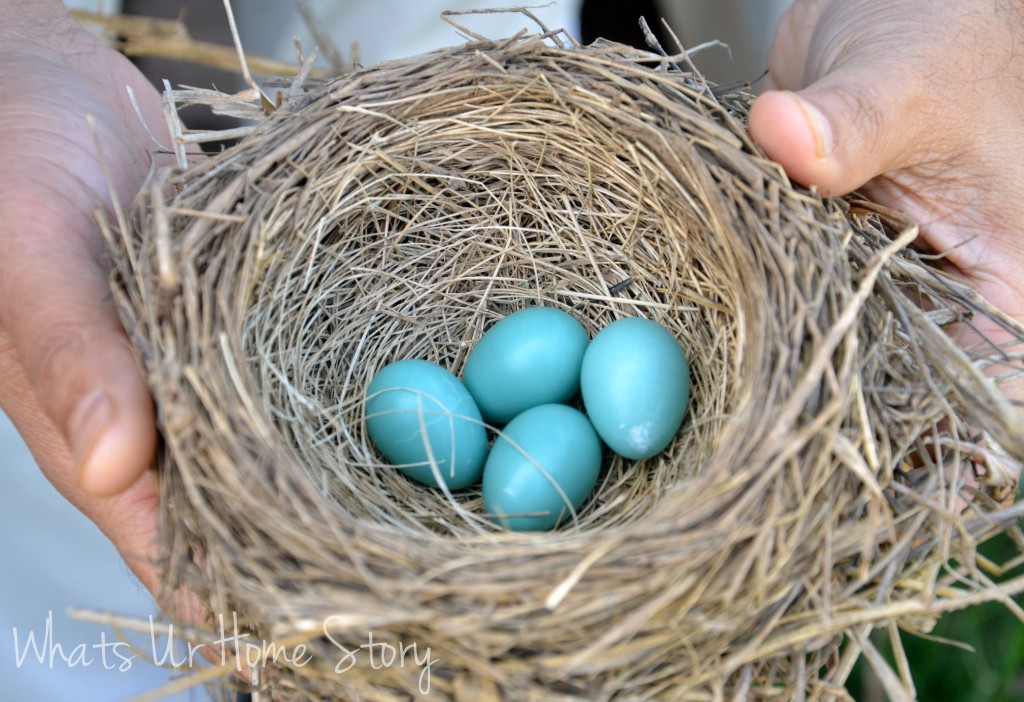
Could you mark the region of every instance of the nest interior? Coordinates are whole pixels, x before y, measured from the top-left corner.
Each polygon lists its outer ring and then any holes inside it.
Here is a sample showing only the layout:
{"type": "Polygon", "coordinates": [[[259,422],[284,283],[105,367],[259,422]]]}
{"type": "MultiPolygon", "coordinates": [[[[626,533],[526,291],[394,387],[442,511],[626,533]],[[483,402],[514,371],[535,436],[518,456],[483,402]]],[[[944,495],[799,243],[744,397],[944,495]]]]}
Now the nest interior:
{"type": "MultiPolygon", "coordinates": [[[[163,171],[112,240],[117,300],[151,382],[159,413],[164,583],[194,590],[211,612],[237,612],[255,638],[305,644],[317,655],[305,666],[262,660],[254,684],[273,699],[565,699],[841,696],[844,683],[872,628],[893,623],[921,629],[965,593],[1001,596],[972,559],[975,539],[1014,523],[1005,512],[1024,450],[1020,418],[989,376],[1019,373],[1023,330],[917,255],[910,223],[858,199],[827,200],[793,186],[751,143],[743,125],[750,96],[714,90],[685,61],[605,43],[581,48],[561,34],[485,41],[370,68],[322,85],[299,86],[239,144],[182,172],[163,171]],[[530,304],[569,310],[592,333],[620,316],[647,316],[670,329],[690,356],[693,388],[686,425],[664,454],[639,462],[607,456],[596,494],[569,524],[545,534],[508,534],[484,518],[478,490],[447,494],[414,484],[380,460],[365,436],[364,390],[377,369],[400,358],[427,358],[458,373],[473,343],[499,318],[530,304]],[[356,649],[371,630],[377,638],[432,649],[435,660],[424,689],[423,666],[355,666],[338,673],[338,640],[356,649]],[[1010,341],[964,350],[955,344],[956,324],[973,314],[992,318],[1010,341]]],[[[910,681],[893,672],[890,686],[906,688],[910,681]]]]}

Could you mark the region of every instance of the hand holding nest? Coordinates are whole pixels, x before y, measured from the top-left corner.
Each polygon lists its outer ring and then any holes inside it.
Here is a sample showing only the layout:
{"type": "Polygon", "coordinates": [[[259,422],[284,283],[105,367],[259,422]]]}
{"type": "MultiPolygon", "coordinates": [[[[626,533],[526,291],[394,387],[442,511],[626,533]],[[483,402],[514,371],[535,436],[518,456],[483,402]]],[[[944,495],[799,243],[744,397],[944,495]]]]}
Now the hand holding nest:
{"type": "MultiPolygon", "coordinates": [[[[80,29],[57,1],[0,0],[0,78],[6,98],[0,105],[0,302],[0,404],[18,427],[47,476],[69,500],[93,518],[126,556],[149,554],[156,527],[156,491],[145,470],[152,460],[156,435],[151,400],[110,300],[103,242],[92,215],[97,202],[130,202],[144,180],[155,145],[139,121],[124,86],[131,86],[148,125],[164,123],[158,94],[128,62],[80,29]]],[[[770,63],[769,90],[756,101],[749,119],[753,138],[798,181],[829,195],[860,189],[877,201],[903,211],[922,224],[922,238],[1007,314],[1024,320],[1024,287],[1017,274],[1024,262],[1020,225],[1024,212],[1019,193],[1024,190],[1024,63],[1014,47],[1024,36],[1024,11],[1017,3],[980,0],[958,3],[797,0],[780,25],[770,63]]],[[[146,586],[156,587],[151,571],[141,571],[146,586]]]]}
{"type": "Polygon", "coordinates": [[[0,3],[0,80],[5,97],[0,106],[0,301],[0,404],[18,428],[48,479],[106,533],[150,589],[157,583],[138,558],[151,552],[156,528],[157,495],[147,471],[154,453],[155,429],[152,402],[110,298],[106,248],[93,215],[98,203],[131,202],[148,172],[154,144],[142,126],[125,88],[130,86],[149,125],[164,124],[159,96],[145,78],[122,56],[102,45],[70,18],[60,2],[5,1],[0,3]],[[91,114],[94,128],[85,119],[91,114]]]}
{"type": "MultiPolygon", "coordinates": [[[[823,195],[841,195],[859,188],[874,201],[904,212],[921,226],[922,244],[945,254],[945,262],[974,283],[983,296],[1011,317],[1024,321],[1024,287],[1019,274],[1024,262],[1024,203],[1024,57],[1018,47],[1024,36],[1024,7],[1021,3],[981,1],[936,3],[919,0],[884,2],[873,0],[797,0],[780,23],[769,61],[768,89],[752,107],[749,124],[753,138],[800,183],[817,188],[823,195]]],[[[1006,338],[994,329],[979,329],[997,343],[1006,338]]]]}

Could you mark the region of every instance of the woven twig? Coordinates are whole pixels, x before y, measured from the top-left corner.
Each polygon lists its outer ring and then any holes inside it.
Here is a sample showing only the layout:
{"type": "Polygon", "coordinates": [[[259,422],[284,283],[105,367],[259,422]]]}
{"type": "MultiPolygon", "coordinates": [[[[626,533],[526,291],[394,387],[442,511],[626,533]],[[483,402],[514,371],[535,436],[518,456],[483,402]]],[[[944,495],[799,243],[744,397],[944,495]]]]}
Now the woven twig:
{"type": "MultiPolygon", "coordinates": [[[[749,96],[716,94],[684,61],[608,44],[584,47],[551,33],[474,43],[365,70],[292,94],[236,147],[177,172],[161,171],[124,231],[111,232],[117,301],[149,376],[159,413],[164,583],[193,589],[214,613],[236,612],[254,640],[304,642],[315,658],[303,666],[267,661],[257,669],[261,693],[274,700],[404,699],[422,694],[422,665],[371,667],[366,659],[339,674],[340,641],[355,651],[368,637],[432,649],[428,699],[838,699],[858,653],[887,671],[866,637],[873,627],[927,628],[940,613],[1021,590],[1019,579],[996,588],[976,565],[976,540],[1013,527],[1018,512],[1007,508],[1024,450],[1021,419],[994,382],[1021,374],[1024,330],[914,252],[915,228],[868,202],[822,198],[793,186],[753,145],[744,128],[749,96]],[[472,344],[501,316],[532,303],[569,309],[592,333],[617,317],[644,315],[671,329],[691,358],[693,389],[688,421],[664,454],[640,463],[608,456],[596,494],[573,521],[548,534],[507,534],[484,519],[478,490],[446,495],[410,482],[381,460],[366,440],[362,403],[366,385],[383,364],[402,358],[428,358],[458,373],[472,344]],[[995,319],[1012,343],[959,349],[955,328],[983,317],[995,319]]],[[[895,699],[914,695],[903,669],[881,675],[895,699]]]]}

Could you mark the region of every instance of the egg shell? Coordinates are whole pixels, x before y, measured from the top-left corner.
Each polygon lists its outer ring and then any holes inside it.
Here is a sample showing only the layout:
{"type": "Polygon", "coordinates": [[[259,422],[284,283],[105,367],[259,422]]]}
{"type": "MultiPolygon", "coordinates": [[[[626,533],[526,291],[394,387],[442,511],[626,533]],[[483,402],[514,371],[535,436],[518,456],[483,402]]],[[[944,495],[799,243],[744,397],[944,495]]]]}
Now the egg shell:
{"type": "Polygon", "coordinates": [[[629,459],[642,459],[656,455],[670,444],[683,422],[690,393],[689,365],[685,353],[673,335],[662,326],[651,320],[633,317],[620,319],[602,328],[589,345],[583,361],[581,375],[581,391],[586,412],[602,440],[616,453],[629,459]]]}
{"type": "Polygon", "coordinates": [[[476,483],[480,478],[487,453],[487,433],[478,409],[469,393],[456,376],[443,367],[425,360],[407,359],[388,364],[377,373],[367,388],[365,407],[366,425],[370,439],[385,458],[412,479],[424,484],[440,487],[431,465],[431,456],[448,489],[459,489],[476,483]]]}
{"type": "Polygon", "coordinates": [[[559,404],[547,404],[532,408],[515,417],[496,438],[485,466],[482,486],[484,505],[487,512],[506,528],[517,531],[533,531],[550,529],[571,515],[567,502],[576,510],[592,491],[600,472],[602,456],[601,442],[587,417],[574,408],[559,404]],[[534,516],[503,516],[539,512],[547,513],[534,516]]]}
{"type": "Polygon", "coordinates": [[[567,402],[579,392],[580,367],[590,337],[577,319],[565,311],[550,307],[528,307],[506,316],[486,331],[470,352],[462,374],[463,381],[477,403],[485,420],[493,424],[502,425],[529,408],[543,404],[567,402]]]}

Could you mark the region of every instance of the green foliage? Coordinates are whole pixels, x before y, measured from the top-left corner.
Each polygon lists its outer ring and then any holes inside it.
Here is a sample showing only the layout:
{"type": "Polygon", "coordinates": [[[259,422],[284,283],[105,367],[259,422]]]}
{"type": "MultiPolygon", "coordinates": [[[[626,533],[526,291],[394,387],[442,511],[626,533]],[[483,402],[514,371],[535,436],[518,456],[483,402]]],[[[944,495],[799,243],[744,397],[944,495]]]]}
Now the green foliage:
{"type": "MultiPolygon", "coordinates": [[[[903,642],[910,664],[919,700],[927,702],[1021,702],[1024,698],[1024,625],[1001,603],[989,603],[962,611],[951,613],[940,620],[932,634],[937,637],[968,644],[974,651],[904,633],[903,642]]],[[[857,702],[882,702],[887,699],[868,664],[862,659],[851,677],[849,690],[857,702]]],[[[1016,545],[1003,535],[984,544],[978,550],[996,563],[1005,562],[1017,554],[1016,545]]],[[[874,643],[888,655],[889,649],[885,636],[875,636],[874,643]]],[[[1024,607],[1024,596],[1018,596],[1015,601],[1024,607]]],[[[1003,578],[1021,574],[1016,572],[1005,574],[1003,578]]]]}

